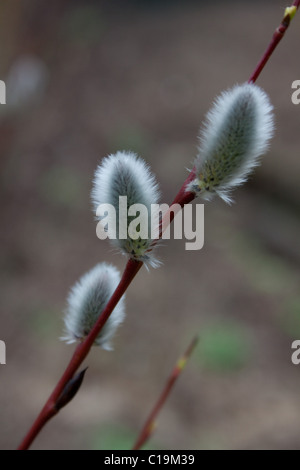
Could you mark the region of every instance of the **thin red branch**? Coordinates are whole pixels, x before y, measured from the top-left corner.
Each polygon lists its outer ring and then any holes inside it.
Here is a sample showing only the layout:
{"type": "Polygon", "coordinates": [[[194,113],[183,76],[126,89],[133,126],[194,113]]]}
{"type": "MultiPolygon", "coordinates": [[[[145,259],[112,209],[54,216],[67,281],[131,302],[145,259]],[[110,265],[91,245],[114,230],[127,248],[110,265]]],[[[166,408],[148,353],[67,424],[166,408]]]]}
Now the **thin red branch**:
{"type": "Polygon", "coordinates": [[[63,375],[50,396],[40,414],[36,420],[23,441],[19,447],[19,450],[25,450],[29,448],[35,438],[50,418],[57,414],[56,403],[66,385],[71,379],[88,354],[95,340],[103,326],[141,267],[143,263],[135,261],[130,259],[127,264],[120,282],[116,290],[90,333],[83,342],[78,345],[63,375]]]}
{"type": "MultiPolygon", "coordinates": [[[[274,33],[271,41],[265,52],[248,81],[250,83],[255,83],[257,79],[267,63],[274,51],[277,46],[283,37],[284,37],[285,33],[289,26],[292,18],[291,18],[290,14],[285,14],[285,15],[281,23],[277,28],[274,33]]],[[[295,0],[292,6],[298,9],[300,4],[300,0],[295,0]]]]}
{"type": "MultiPolygon", "coordinates": [[[[19,451],[28,449],[45,424],[58,412],[55,406],[57,400],[67,384],[72,378],[88,354],[93,344],[95,339],[106,322],[120,299],[124,294],[141,267],[142,263],[130,259],[127,264],[121,280],[115,292],[108,303],[105,309],[92,330],[85,340],[77,346],[68,366],[36,420],[19,447],[19,451]]],[[[249,82],[255,82],[275,49],[283,36],[290,23],[290,18],[285,17],[282,23],[277,29],[267,50],[249,80],[249,82]]],[[[194,194],[186,190],[187,185],[191,182],[195,174],[193,169],[175,198],[172,204],[180,204],[182,208],[184,205],[189,203],[195,198],[194,194]]],[[[293,4],[298,9],[300,4],[300,0],[296,0],[293,4]]],[[[175,213],[170,212],[170,222],[172,222],[175,213]]]]}
{"type": "Polygon", "coordinates": [[[188,360],[196,346],[198,342],[198,337],[195,337],[190,344],[182,357],[178,361],[167,381],[167,382],[163,390],[145,423],[145,424],[141,431],[133,448],[133,450],[138,450],[142,447],[152,434],[155,427],[155,422],[157,417],[163,406],[170,394],[177,380],[181,374],[188,360]]]}
{"type": "MultiPolygon", "coordinates": [[[[124,294],[143,264],[144,263],[129,259],[119,284],[117,288],[100,317],[91,331],[84,341],[78,345],[63,375],[53,391],[39,415],[17,450],[27,450],[46,423],[57,413],[56,402],[67,384],[72,378],[79,367],[87,356],[97,336],[113,311],[118,302],[124,294]]],[[[174,201],[182,206],[189,201],[195,198],[194,194],[185,191],[186,184],[190,181],[191,173],[176,197],[174,201]]],[[[172,221],[172,213],[171,215],[170,222],[172,221]]]]}

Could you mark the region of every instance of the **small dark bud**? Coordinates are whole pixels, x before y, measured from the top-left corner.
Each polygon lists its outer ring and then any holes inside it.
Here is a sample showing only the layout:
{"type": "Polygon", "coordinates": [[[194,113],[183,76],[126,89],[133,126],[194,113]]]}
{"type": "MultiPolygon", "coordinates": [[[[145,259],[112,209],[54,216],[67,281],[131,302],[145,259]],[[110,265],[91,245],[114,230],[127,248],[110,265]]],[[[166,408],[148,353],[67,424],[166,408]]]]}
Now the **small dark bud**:
{"type": "Polygon", "coordinates": [[[84,369],[84,370],[77,374],[68,382],[59,398],[58,399],[55,406],[56,410],[58,411],[64,407],[70,402],[71,402],[79,390],[81,386],[86,372],[88,368],[84,369]]]}

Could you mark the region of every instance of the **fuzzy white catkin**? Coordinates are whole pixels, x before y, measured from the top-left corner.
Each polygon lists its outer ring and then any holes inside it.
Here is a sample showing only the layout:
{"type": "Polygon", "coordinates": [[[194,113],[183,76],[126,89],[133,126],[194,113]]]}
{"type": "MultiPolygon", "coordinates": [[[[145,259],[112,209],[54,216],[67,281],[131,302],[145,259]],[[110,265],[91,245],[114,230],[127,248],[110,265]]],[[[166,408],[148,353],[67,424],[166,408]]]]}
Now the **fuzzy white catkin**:
{"type": "Polygon", "coordinates": [[[155,266],[157,263],[153,255],[151,248],[152,243],[150,230],[151,224],[151,204],[157,204],[159,197],[159,190],[158,185],[154,176],[144,161],[132,152],[119,151],[105,158],[96,169],[91,196],[95,213],[100,204],[110,204],[116,209],[116,239],[110,241],[124,253],[133,258],[155,266]],[[127,227],[131,220],[129,216],[126,224],[123,219],[119,220],[119,196],[127,196],[127,209],[134,204],[143,204],[147,209],[148,213],[147,222],[149,230],[147,238],[134,240],[128,235],[126,240],[118,238],[119,230],[119,221],[127,227]]]}
{"type": "Polygon", "coordinates": [[[212,108],[208,113],[201,134],[199,152],[195,162],[197,178],[186,188],[209,201],[215,193],[227,202],[231,202],[230,193],[233,188],[245,182],[252,169],[259,164],[259,157],[268,150],[269,143],[274,131],[273,109],[268,97],[264,91],[256,85],[246,83],[241,85],[237,85],[231,89],[222,93],[216,100],[212,108]]]}
{"type": "MultiPolygon", "coordinates": [[[[64,320],[65,324],[65,336],[61,339],[70,344],[83,339],[88,335],[110,299],[120,281],[120,273],[114,266],[104,263],[100,263],[81,277],[77,283],[71,289],[67,301],[67,307],[64,320]]],[[[125,316],[124,301],[124,295],[117,305],[97,337],[94,344],[100,346],[104,349],[111,350],[111,340],[114,335],[117,328],[123,321],[125,316]]]]}

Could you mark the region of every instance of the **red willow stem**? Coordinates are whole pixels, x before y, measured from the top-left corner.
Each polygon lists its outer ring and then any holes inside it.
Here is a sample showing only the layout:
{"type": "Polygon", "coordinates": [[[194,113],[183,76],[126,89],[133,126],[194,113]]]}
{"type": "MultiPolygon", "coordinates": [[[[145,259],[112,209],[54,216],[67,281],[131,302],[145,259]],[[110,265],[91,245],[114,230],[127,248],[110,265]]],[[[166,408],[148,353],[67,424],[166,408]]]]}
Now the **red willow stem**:
{"type": "Polygon", "coordinates": [[[176,365],[172,371],[163,390],[145,423],[145,424],[141,431],[133,448],[133,450],[138,450],[142,447],[152,434],[155,427],[155,422],[156,418],[170,394],[173,388],[175,383],[181,374],[188,360],[195,348],[198,342],[198,337],[195,337],[190,344],[185,352],[182,357],[178,360],[176,365]]]}
{"type": "MultiPolygon", "coordinates": [[[[142,266],[144,262],[129,259],[127,263],[120,282],[116,290],[99,318],[91,331],[84,341],[78,345],[63,375],[31,428],[17,450],[27,450],[46,423],[54,416],[58,413],[56,406],[57,401],[67,384],[72,378],[79,367],[87,356],[96,338],[121,298],[142,266]]],[[[186,184],[190,183],[192,172],[190,173],[172,204],[177,203],[183,207],[183,205],[195,198],[195,194],[185,191],[186,184]]],[[[173,220],[174,214],[170,213],[170,222],[173,220]]]]}
{"type": "MultiPolygon", "coordinates": [[[[265,52],[248,81],[248,83],[255,83],[258,77],[268,61],[273,53],[275,49],[284,36],[286,31],[288,28],[293,17],[293,14],[291,17],[290,13],[285,13],[285,15],[281,23],[277,28],[274,33],[271,41],[265,52]]],[[[300,0],[295,0],[292,6],[296,7],[297,10],[300,4],[300,0]]],[[[287,8],[286,11],[287,12],[287,8]]]]}
{"type": "MultiPolygon", "coordinates": [[[[46,423],[55,415],[57,414],[56,403],[68,383],[73,377],[75,373],[87,356],[93,344],[95,339],[106,322],[120,299],[124,294],[143,264],[144,263],[130,259],[127,263],[119,285],[92,330],[83,342],[77,346],[67,368],[46,403],[33,425],[18,448],[18,450],[27,450],[46,423]]],[[[254,83],[262,71],[284,34],[290,23],[291,17],[288,13],[284,18],[281,24],[276,30],[270,44],[254,72],[248,81],[254,83]]],[[[186,190],[186,186],[192,181],[195,175],[195,169],[193,169],[179,191],[172,204],[180,204],[182,208],[184,205],[189,203],[195,198],[195,194],[186,190]]],[[[300,4],[300,0],[296,0],[293,4],[298,10],[300,4]]],[[[169,215],[171,223],[175,215],[172,211],[169,215]]],[[[160,239],[162,234],[162,230],[160,230],[160,239]]]]}
{"type": "Polygon", "coordinates": [[[88,354],[96,338],[120,299],[123,295],[137,273],[143,264],[144,263],[129,259],[126,266],[120,282],[114,293],[91,331],[84,341],[77,346],[73,355],[63,375],[50,396],[41,412],[21,444],[17,450],[25,450],[29,448],[35,438],[43,427],[58,411],[56,408],[56,403],[68,382],[71,380],[77,370],[88,354]]]}

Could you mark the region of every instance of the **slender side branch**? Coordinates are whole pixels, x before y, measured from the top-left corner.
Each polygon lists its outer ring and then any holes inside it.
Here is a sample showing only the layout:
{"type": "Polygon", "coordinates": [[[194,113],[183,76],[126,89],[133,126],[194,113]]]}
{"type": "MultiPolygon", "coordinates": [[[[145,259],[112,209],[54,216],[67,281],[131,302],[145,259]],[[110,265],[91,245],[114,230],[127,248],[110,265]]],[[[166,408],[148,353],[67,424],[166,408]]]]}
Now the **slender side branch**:
{"type": "Polygon", "coordinates": [[[265,52],[248,81],[250,83],[255,83],[258,77],[273,53],[275,49],[283,37],[284,37],[285,33],[289,26],[291,21],[300,5],[300,0],[296,0],[291,7],[287,7],[282,21],[275,31],[273,35],[272,39],[268,47],[265,52]]]}
{"type": "Polygon", "coordinates": [[[159,398],[146,421],[144,426],[141,431],[133,448],[133,450],[139,450],[151,436],[155,427],[155,421],[157,417],[165,402],[169,396],[177,380],[181,374],[188,360],[195,348],[198,342],[198,337],[195,337],[190,344],[182,357],[178,361],[167,381],[167,382],[159,398]]]}
{"type": "MultiPolygon", "coordinates": [[[[143,264],[141,261],[129,260],[126,267],[120,282],[117,288],[94,327],[84,341],[78,345],[64,373],[41,412],[21,444],[18,449],[25,450],[29,448],[36,437],[44,426],[58,411],[56,405],[57,401],[68,383],[72,378],[88,354],[96,338],[111,314],[118,302],[124,294],[143,264]]],[[[267,49],[252,75],[248,81],[254,83],[257,79],[286,31],[300,4],[300,0],[295,0],[292,6],[287,8],[282,22],[275,32],[270,44],[267,49]]],[[[172,204],[178,203],[182,206],[189,203],[195,198],[195,194],[186,191],[186,186],[193,179],[195,170],[193,169],[181,188],[174,200],[172,204]]],[[[174,215],[171,211],[170,216],[170,223],[173,219],[174,215]]],[[[162,234],[162,230],[160,230],[160,239],[162,234]]]]}

